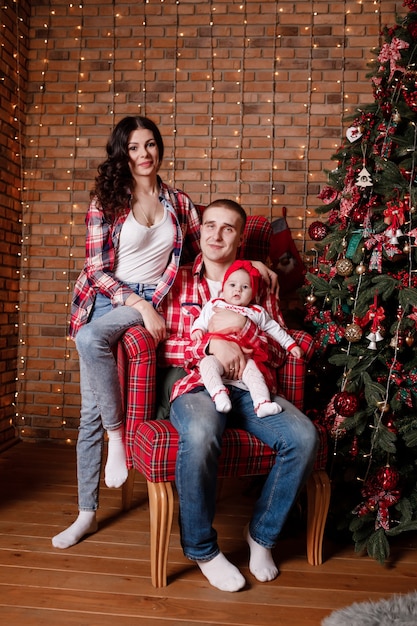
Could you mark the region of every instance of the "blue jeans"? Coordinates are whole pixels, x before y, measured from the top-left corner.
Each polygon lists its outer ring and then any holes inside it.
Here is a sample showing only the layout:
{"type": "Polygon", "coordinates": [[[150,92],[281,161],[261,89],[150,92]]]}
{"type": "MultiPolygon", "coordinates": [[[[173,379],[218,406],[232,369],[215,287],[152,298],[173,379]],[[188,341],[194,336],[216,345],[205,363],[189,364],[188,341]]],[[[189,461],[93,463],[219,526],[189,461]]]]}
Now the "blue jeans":
{"type": "Polygon", "coordinates": [[[244,429],[253,434],[277,452],[276,461],[265,482],[260,496],[256,503],[249,527],[250,534],[255,541],[266,548],[273,548],[301,487],[312,470],[318,446],[318,438],[316,430],[309,418],[281,396],[275,400],[284,408],[281,413],[263,418],[257,418],[249,392],[229,385],[230,397],[233,408],[230,414],[218,413],[207,391],[200,388],[176,398],[171,407],[170,419],[180,435],[179,448],[176,466],[176,484],[179,497],[181,541],[184,553],[191,560],[210,560],[219,554],[216,532],[212,525],[215,513],[217,470],[222,443],[222,434],[227,425],[244,429]]]}
{"type": "MultiPolygon", "coordinates": [[[[126,330],[134,325],[143,324],[142,316],[135,308],[128,306],[113,307],[108,297],[98,293],[89,322],[79,329],[75,341],[79,357],[80,375],[81,411],[79,430],[77,442],[77,462],[78,502],[79,510],[90,511],[97,511],[104,436],[104,431],[119,428],[124,422],[121,393],[116,360],[114,356],[113,349],[126,330]]],[[[152,297],[155,288],[145,288],[141,285],[129,285],[142,297],[149,301],[152,297]]]]}

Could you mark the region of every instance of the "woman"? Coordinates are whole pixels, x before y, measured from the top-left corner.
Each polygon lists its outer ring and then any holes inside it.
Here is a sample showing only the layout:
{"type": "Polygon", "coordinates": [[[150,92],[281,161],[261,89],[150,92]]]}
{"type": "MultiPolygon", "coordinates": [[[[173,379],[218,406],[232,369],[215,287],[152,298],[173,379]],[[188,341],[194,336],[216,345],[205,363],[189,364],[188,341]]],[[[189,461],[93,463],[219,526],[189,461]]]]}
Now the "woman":
{"type": "MultiPolygon", "coordinates": [[[[77,446],[77,463],[79,515],[74,523],[51,540],[55,548],[67,548],[77,543],[84,536],[97,530],[96,516],[104,435],[104,429],[108,437],[108,453],[105,469],[105,482],[108,487],[120,487],[127,479],[127,471],[121,393],[113,349],[125,331],[133,325],[143,325],[151,335],[156,345],[165,338],[165,321],[155,310],[171,287],[180,264],[192,260],[199,252],[199,214],[186,193],[165,185],[158,175],[164,152],[163,140],[157,127],[148,117],[125,117],[115,127],[106,147],[108,157],[99,167],[86,220],[87,230],[85,263],[76,283],[73,296],[70,329],[70,336],[75,339],[80,365],[81,416],[77,446]]],[[[153,399],[144,394],[144,412],[153,410],[153,399]]]]}

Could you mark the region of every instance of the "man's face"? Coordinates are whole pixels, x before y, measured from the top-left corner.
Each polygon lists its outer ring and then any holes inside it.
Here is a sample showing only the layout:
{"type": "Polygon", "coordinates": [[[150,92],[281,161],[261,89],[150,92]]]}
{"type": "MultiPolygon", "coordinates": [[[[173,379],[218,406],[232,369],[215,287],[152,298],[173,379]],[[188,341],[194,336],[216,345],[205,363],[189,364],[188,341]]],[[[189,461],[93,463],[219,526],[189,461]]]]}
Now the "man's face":
{"type": "Polygon", "coordinates": [[[205,209],[201,226],[200,241],[203,258],[216,262],[226,263],[235,261],[237,250],[241,243],[243,238],[243,225],[241,216],[233,210],[221,207],[214,207],[205,209]]]}

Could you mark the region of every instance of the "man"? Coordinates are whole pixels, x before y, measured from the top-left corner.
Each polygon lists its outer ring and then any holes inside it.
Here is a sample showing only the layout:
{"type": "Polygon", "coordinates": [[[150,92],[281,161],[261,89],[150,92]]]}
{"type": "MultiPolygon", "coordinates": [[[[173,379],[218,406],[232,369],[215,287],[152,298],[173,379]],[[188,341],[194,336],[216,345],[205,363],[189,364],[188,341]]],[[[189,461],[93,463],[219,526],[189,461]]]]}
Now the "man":
{"type": "MultiPolygon", "coordinates": [[[[249,570],[261,582],[272,581],[279,573],[271,553],[297,495],[313,466],[318,443],[315,427],[305,415],[284,398],[275,398],[283,409],[280,413],[262,418],[257,418],[249,392],[243,388],[240,379],[246,359],[238,344],[213,337],[208,343],[191,343],[189,331],[203,304],[219,293],[225,272],[235,259],[238,248],[242,241],[246,218],[246,214],[240,205],[230,200],[216,200],[204,210],[201,229],[201,252],[191,268],[181,269],[171,290],[163,305],[163,311],[167,321],[168,340],[161,345],[161,364],[183,366],[189,375],[174,384],[170,417],[180,436],[179,448],[176,467],[176,485],[179,497],[181,543],[186,556],[197,563],[203,574],[214,587],[224,591],[234,592],[244,587],[246,582],[239,570],[219,550],[216,530],[212,527],[215,512],[218,459],[221,451],[222,435],[227,423],[245,429],[277,451],[276,461],[267,478],[245,534],[250,549],[249,570]],[[192,368],[204,354],[214,354],[229,374],[230,384],[228,388],[233,407],[230,413],[220,413],[192,368]]],[[[231,327],[238,327],[245,339],[256,341],[259,332],[251,321],[234,318],[234,312],[224,311],[217,315],[227,315],[231,327]]],[[[268,338],[267,344],[274,354],[273,342],[268,338]]],[[[263,304],[268,309],[268,298],[263,304]]]]}

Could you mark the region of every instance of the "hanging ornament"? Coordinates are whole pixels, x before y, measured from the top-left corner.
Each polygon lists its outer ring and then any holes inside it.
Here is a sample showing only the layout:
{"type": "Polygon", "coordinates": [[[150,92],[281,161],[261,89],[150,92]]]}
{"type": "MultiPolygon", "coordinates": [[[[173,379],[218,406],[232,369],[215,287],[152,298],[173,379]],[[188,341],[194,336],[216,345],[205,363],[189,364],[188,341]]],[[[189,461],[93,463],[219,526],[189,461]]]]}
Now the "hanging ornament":
{"type": "Polygon", "coordinates": [[[386,466],[378,470],[376,474],[376,481],[378,486],[387,491],[389,491],[397,487],[399,480],[399,473],[396,469],[391,467],[390,465],[386,465],[386,466]]]}
{"type": "Polygon", "coordinates": [[[398,430],[395,424],[395,422],[392,414],[388,416],[387,416],[385,420],[383,422],[387,429],[394,434],[398,434],[398,430]]]}
{"type": "Polygon", "coordinates": [[[342,391],[334,395],[334,408],[336,409],[337,413],[344,417],[351,417],[355,414],[359,407],[359,399],[357,395],[351,392],[342,391]]]}
{"type": "Polygon", "coordinates": [[[405,221],[405,213],[409,208],[409,202],[407,197],[403,201],[399,201],[395,204],[394,202],[388,202],[387,207],[384,211],[384,223],[390,226],[386,229],[385,233],[391,244],[397,244],[399,237],[404,236],[401,227],[405,221]]]}
{"type": "Polygon", "coordinates": [[[356,434],[353,438],[353,439],[349,453],[352,458],[356,458],[358,454],[359,450],[358,441],[356,434]]]}
{"type": "Polygon", "coordinates": [[[369,209],[367,205],[362,205],[354,208],[352,212],[351,218],[355,225],[360,226],[362,226],[364,223],[369,211],[369,209]]]}
{"type": "Polygon", "coordinates": [[[347,326],[345,330],[345,337],[349,342],[354,343],[359,342],[362,336],[362,331],[361,327],[357,324],[356,323],[352,323],[348,325],[347,326]]]}
{"type": "Polygon", "coordinates": [[[350,143],[352,143],[356,141],[361,137],[362,137],[362,131],[360,127],[357,127],[353,126],[348,128],[346,132],[346,136],[350,143]]]}
{"type": "Polygon", "coordinates": [[[353,264],[349,259],[345,258],[342,258],[337,261],[335,266],[336,268],[337,273],[342,276],[346,277],[351,275],[353,270],[353,264]]]}
{"type": "Polygon", "coordinates": [[[400,498],[400,491],[394,488],[398,485],[399,479],[399,473],[394,469],[389,466],[377,470],[376,474],[367,479],[361,491],[361,496],[365,499],[352,511],[359,516],[368,515],[369,512],[376,512],[375,529],[382,528],[388,531],[390,527],[389,508],[398,502],[400,498]]]}
{"type": "Polygon", "coordinates": [[[398,124],[401,120],[401,116],[397,109],[395,109],[392,114],[392,119],[394,123],[398,124]]]}
{"type": "Polygon", "coordinates": [[[412,334],[410,332],[405,338],[405,343],[406,343],[408,347],[410,347],[414,345],[415,340],[412,334]]]}
{"type": "Polygon", "coordinates": [[[373,184],[370,172],[366,169],[366,142],[363,142],[361,146],[362,154],[362,169],[359,173],[356,179],[356,186],[362,188],[371,187],[373,184]]]}
{"type": "Polygon", "coordinates": [[[390,407],[389,403],[385,400],[384,400],[376,402],[376,405],[379,411],[383,412],[381,413],[386,413],[390,411],[390,407]]]}
{"type": "Polygon", "coordinates": [[[368,344],[368,349],[376,350],[377,348],[377,342],[382,341],[383,337],[379,330],[375,332],[371,331],[366,337],[370,342],[369,346],[368,344]]]}
{"type": "Polygon", "coordinates": [[[307,295],[306,300],[309,304],[313,304],[317,300],[316,296],[312,293],[311,293],[307,295]]]}
{"type": "Polygon", "coordinates": [[[365,188],[373,185],[371,175],[368,170],[364,167],[363,167],[361,171],[359,173],[356,180],[356,186],[365,188]]]}
{"type": "Polygon", "coordinates": [[[319,221],[315,221],[308,227],[308,233],[311,239],[315,241],[320,241],[324,239],[328,233],[329,230],[327,225],[319,221]]]}
{"type": "Polygon", "coordinates": [[[365,274],[367,269],[365,264],[362,262],[356,266],[355,271],[358,275],[361,275],[365,274]]]}
{"type": "Polygon", "coordinates": [[[330,429],[330,434],[333,438],[338,439],[344,437],[346,434],[346,430],[347,429],[343,428],[343,424],[346,418],[344,416],[338,415],[336,413],[336,416],[332,425],[330,429]]]}
{"type": "Polygon", "coordinates": [[[393,336],[390,342],[390,347],[401,350],[404,346],[405,340],[405,336],[403,332],[398,332],[397,334],[393,336]]]}

